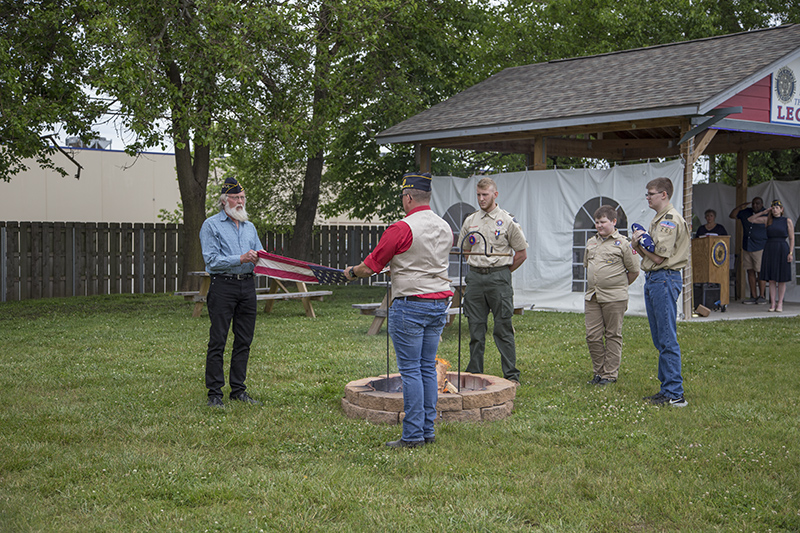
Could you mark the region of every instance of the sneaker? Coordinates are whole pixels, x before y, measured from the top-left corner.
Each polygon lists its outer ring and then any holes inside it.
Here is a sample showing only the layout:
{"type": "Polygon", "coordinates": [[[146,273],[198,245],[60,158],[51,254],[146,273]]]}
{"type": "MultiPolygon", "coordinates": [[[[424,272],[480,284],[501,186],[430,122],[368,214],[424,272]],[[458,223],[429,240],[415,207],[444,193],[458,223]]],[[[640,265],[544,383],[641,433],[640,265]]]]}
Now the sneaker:
{"type": "Polygon", "coordinates": [[[608,384],[614,383],[618,380],[614,378],[602,378],[597,384],[597,385],[604,386],[608,384]]]}
{"type": "Polygon", "coordinates": [[[643,397],[644,402],[645,401],[653,401],[665,397],[663,393],[659,391],[659,392],[654,395],[645,397],[643,397]]]}
{"type": "Polygon", "coordinates": [[[212,396],[214,397],[209,397],[208,402],[208,406],[211,407],[224,408],[224,404],[221,398],[216,396],[212,396]]]}
{"type": "Polygon", "coordinates": [[[742,303],[747,305],[751,305],[759,303],[758,302],[759,298],[752,298],[752,297],[748,299],[743,301],[742,303]]]}
{"type": "Polygon", "coordinates": [[[767,301],[765,298],[761,297],[757,297],[755,303],[759,305],[762,305],[767,303],[767,301]]]}
{"type": "Polygon", "coordinates": [[[587,382],[587,384],[592,385],[596,385],[600,382],[602,378],[598,375],[594,375],[593,379],[587,382]]]}
{"type": "Polygon", "coordinates": [[[229,399],[239,401],[252,405],[262,405],[262,403],[250,397],[246,392],[243,392],[238,395],[229,399]]]}
{"type": "Polygon", "coordinates": [[[669,405],[673,407],[684,407],[688,405],[688,403],[682,395],[680,398],[674,399],[670,399],[669,401],[669,405]]]}
{"type": "Polygon", "coordinates": [[[684,407],[688,405],[688,403],[683,396],[675,399],[669,398],[663,395],[661,397],[653,399],[650,402],[651,404],[659,406],[664,405],[669,405],[675,407],[684,407]]]}

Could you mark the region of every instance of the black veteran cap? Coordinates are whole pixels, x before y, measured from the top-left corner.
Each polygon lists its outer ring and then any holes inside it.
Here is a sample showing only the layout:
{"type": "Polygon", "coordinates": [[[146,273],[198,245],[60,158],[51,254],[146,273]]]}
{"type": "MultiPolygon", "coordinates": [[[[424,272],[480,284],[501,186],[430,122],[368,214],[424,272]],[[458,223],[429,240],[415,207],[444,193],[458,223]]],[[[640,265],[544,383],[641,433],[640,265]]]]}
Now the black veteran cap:
{"type": "Polygon", "coordinates": [[[235,194],[243,192],[243,188],[239,184],[235,177],[227,177],[222,187],[221,194],[235,194]]]}
{"type": "Polygon", "coordinates": [[[406,173],[403,177],[402,189],[405,191],[407,189],[412,189],[425,192],[431,191],[431,184],[432,178],[430,173],[406,173]]]}

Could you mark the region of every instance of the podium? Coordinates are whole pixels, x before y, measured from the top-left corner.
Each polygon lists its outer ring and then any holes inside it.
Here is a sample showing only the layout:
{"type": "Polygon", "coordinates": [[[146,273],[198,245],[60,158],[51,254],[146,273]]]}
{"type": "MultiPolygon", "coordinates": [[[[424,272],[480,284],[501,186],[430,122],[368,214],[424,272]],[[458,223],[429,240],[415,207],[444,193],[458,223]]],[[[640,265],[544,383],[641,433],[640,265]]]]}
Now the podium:
{"type": "Polygon", "coordinates": [[[730,235],[722,236],[704,236],[692,240],[692,274],[694,283],[715,283],[720,285],[720,305],[725,306],[729,305],[730,282],[729,264],[730,260],[730,235]]]}

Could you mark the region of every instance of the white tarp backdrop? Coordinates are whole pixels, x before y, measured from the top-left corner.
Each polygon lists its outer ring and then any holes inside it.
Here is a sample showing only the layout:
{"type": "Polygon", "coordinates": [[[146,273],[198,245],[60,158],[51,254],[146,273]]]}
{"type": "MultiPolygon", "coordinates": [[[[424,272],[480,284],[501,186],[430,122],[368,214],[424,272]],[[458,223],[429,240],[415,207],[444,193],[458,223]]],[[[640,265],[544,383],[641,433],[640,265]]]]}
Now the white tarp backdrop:
{"type": "MultiPolygon", "coordinates": [[[[624,216],[618,222],[618,229],[627,230],[635,222],[647,227],[655,214],[648,206],[645,198],[646,184],[656,177],[668,177],[676,187],[671,202],[681,212],[683,204],[683,161],[620,166],[605,170],[581,169],[533,171],[491,175],[498,185],[498,204],[516,216],[529,242],[528,259],[513,275],[515,302],[542,309],[577,312],[583,312],[583,286],[575,281],[582,279],[582,251],[587,238],[595,233],[590,219],[595,209],[603,204],[619,205],[624,216]]],[[[446,219],[457,232],[464,217],[477,209],[476,186],[481,176],[474,176],[467,179],[436,176],[433,182],[432,209],[446,219]]],[[[717,184],[693,186],[693,211],[703,223],[703,212],[710,207],[717,212],[717,222],[723,224],[730,234],[734,233],[736,223],[727,216],[735,206],[735,188],[717,184]]],[[[783,201],[788,216],[795,222],[800,212],[800,181],[794,182],[771,182],[752,187],[748,192],[748,199],[761,196],[767,204],[777,197],[783,201]]],[[[644,275],[631,284],[628,313],[645,316],[643,296],[644,275]]],[[[787,286],[786,301],[800,301],[800,291],[794,280],[787,286]]],[[[451,278],[459,275],[455,259],[450,271],[451,278]]],[[[679,299],[678,313],[683,314],[679,299]]]]}
{"type": "MultiPolygon", "coordinates": [[[[533,171],[492,175],[499,189],[498,204],[516,216],[528,240],[528,260],[512,275],[516,302],[542,309],[583,312],[583,288],[573,291],[573,265],[580,263],[577,274],[582,274],[582,250],[588,237],[594,234],[591,218],[595,209],[603,204],[620,205],[625,214],[625,226],[618,222],[619,230],[628,229],[635,222],[647,227],[655,214],[648,206],[645,197],[647,182],[658,177],[668,177],[676,188],[671,201],[680,212],[683,202],[683,161],[620,166],[606,170],[584,169],[533,171]]],[[[454,226],[459,226],[464,216],[477,209],[476,186],[481,176],[474,176],[467,179],[437,176],[433,179],[431,208],[454,226]],[[459,204],[468,204],[472,208],[465,210],[461,219],[455,220],[454,212],[459,204]]],[[[645,315],[642,275],[630,287],[629,314],[645,315]]]]}

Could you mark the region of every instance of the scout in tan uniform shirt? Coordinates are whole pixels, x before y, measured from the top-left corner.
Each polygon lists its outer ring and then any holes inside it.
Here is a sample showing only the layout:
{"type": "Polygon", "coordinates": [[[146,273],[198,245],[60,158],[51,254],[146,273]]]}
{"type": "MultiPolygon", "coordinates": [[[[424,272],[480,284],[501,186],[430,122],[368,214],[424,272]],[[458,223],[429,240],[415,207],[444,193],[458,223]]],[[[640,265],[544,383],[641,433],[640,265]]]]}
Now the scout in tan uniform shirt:
{"type": "Polygon", "coordinates": [[[617,213],[613,207],[604,204],[594,212],[595,227],[598,233],[588,240],[584,257],[584,266],[587,270],[587,290],[585,296],[585,315],[586,339],[593,366],[593,378],[588,384],[604,385],[616,382],[621,361],[623,317],[628,305],[628,286],[639,276],[639,262],[635,258],[628,239],[620,234],[616,229],[617,213]]]}
{"type": "Polygon", "coordinates": [[[670,202],[673,191],[672,182],[667,178],[657,178],[648,182],[646,195],[650,208],[657,212],[648,229],[655,245],[653,253],[639,245],[644,230],[636,230],[632,236],[633,247],[643,257],[641,267],[646,273],[644,292],[645,304],[653,342],[659,353],[657,377],[662,384],[659,393],[643,398],[655,405],[668,405],[680,408],[688,405],[684,397],[683,380],[681,373],[681,352],[677,337],[677,301],[682,289],[682,276],[680,270],[688,264],[691,232],[686,222],[670,202]]]}
{"type": "Polygon", "coordinates": [[[494,318],[493,336],[501,356],[501,365],[504,378],[519,383],[520,372],[516,367],[516,353],[512,318],[514,309],[511,273],[526,260],[528,244],[521,228],[512,215],[498,206],[495,201],[498,195],[495,182],[489,178],[482,178],[477,185],[477,194],[480,210],[468,216],[462,226],[457,245],[462,246],[464,251],[484,252],[510,255],[471,255],[466,257],[470,268],[466,278],[466,287],[463,303],[464,311],[469,323],[470,337],[470,361],[465,371],[473,373],[483,373],[485,342],[489,310],[494,318]]]}

